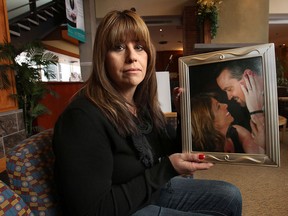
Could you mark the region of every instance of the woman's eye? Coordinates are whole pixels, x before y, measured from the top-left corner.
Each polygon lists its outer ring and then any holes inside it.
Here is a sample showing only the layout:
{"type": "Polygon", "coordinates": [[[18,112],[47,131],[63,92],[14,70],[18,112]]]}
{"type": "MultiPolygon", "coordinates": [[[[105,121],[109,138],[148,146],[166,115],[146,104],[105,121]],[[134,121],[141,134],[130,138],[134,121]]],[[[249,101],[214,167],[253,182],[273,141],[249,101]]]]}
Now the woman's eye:
{"type": "Polygon", "coordinates": [[[139,44],[137,44],[136,47],[136,49],[140,51],[144,50],[143,46],[139,44]]]}
{"type": "Polygon", "coordinates": [[[125,49],[125,45],[121,44],[120,45],[116,45],[114,48],[115,51],[121,51],[125,49]]]}

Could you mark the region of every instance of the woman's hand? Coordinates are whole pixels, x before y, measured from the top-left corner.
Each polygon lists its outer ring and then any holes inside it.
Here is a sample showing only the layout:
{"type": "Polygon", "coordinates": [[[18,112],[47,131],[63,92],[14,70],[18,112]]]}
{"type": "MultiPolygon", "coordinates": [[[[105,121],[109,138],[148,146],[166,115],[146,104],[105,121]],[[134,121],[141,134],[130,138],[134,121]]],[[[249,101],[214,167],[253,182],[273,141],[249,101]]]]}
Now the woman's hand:
{"type": "Polygon", "coordinates": [[[245,153],[252,154],[264,154],[265,152],[265,150],[261,145],[266,143],[263,143],[264,140],[264,134],[258,133],[257,134],[254,132],[255,134],[252,133],[245,128],[239,125],[233,125],[233,127],[235,127],[238,133],[240,143],[241,143],[245,153]],[[262,140],[261,138],[262,135],[262,140]],[[261,141],[262,143],[260,143],[261,141]]]}
{"type": "Polygon", "coordinates": [[[205,160],[205,156],[204,154],[194,153],[177,153],[170,155],[169,158],[175,170],[181,175],[191,175],[197,170],[204,170],[208,169],[213,166],[213,164],[208,162],[203,162],[204,158],[205,160]]]}
{"type": "Polygon", "coordinates": [[[252,138],[253,138],[255,143],[263,149],[265,153],[265,129],[264,120],[264,116],[252,115],[251,116],[250,124],[252,131],[252,138]]]}
{"type": "Polygon", "coordinates": [[[253,72],[249,69],[246,69],[243,74],[243,79],[241,82],[241,88],[245,96],[246,103],[247,109],[248,107],[249,112],[260,111],[258,110],[263,110],[264,101],[263,88],[263,80],[253,72]]]}
{"type": "Polygon", "coordinates": [[[176,109],[176,111],[180,116],[180,98],[181,94],[183,91],[183,89],[179,87],[175,87],[173,90],[172,94],[173,98],[173,102],[176,109]]]}

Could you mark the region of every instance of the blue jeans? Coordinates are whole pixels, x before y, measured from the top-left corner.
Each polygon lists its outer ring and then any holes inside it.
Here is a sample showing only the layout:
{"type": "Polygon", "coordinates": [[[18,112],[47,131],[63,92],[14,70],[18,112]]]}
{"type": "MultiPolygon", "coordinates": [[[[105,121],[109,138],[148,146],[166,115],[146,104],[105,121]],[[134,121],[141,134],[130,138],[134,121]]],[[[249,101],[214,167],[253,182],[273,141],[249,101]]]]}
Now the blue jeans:
{"type": "Polygon", "coordinates": [[[206,215],[223,216],[241,216],[242,212],[242,197],[238,188],[231,184],[226,182],[213,180],[200,180],[187,177],[182,177],[178,176],[173,178],[161,189],[159,197],[149,205],[135,212],[132,216],[202,216],[206,215]]]}

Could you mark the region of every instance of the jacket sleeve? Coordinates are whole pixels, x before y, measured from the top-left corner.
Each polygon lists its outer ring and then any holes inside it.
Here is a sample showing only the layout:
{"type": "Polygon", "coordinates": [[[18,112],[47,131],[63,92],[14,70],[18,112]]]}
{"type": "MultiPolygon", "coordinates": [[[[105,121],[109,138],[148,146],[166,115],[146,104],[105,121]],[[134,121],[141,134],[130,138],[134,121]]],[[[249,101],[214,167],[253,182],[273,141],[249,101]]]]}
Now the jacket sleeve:
{"type": "Polygon", "coordinates": [[[111,148],[111,139],[108,132],[113,130],[112,125],[108,123],[100,112],[96,112],[92,115],[81,109],[74,109],[63,113],[55,126],[54,133],[53,146],[56,158],[55,165],[55,176],[65,216],[66,215],[74,216],[89,215],[113,216],[112,215],[122,216],[131,214],[147,204],[150,200],[153,193],[157,190],[172,177],[177,175],[168,158],[163,158],[160,163],[149,169],[144,170],[138,175],[126,182],[119,184],[112,184],[113,162],[113,152],[111,148]]]}

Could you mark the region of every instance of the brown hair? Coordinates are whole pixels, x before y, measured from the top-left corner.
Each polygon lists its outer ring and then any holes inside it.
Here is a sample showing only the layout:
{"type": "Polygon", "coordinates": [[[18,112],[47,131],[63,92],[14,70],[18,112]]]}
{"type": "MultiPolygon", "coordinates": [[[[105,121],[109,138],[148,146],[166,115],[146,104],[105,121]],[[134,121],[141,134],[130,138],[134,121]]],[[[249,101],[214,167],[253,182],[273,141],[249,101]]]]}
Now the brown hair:
{"type": "Polygon", "coordinates": [[[98,27],[94,43],[93,60],[93,68],[92,73],[82,91],[94,104],[100,108],[105,115],[112,123],[121,135],[125,136],[131,134],[139,133],[136,125],[130,112],[128,111],[125,98],[115,89],[108,76],[105,67],[105,63],[107,52],[116,45],[126,40],[128,35],[137,41],[141,41],[148,56],[147,69],[144,80],[138,85],[134,95],[134,99],[138,114],[144,112],[143,108],[148,109],[149,114],[151,117],[153,126],[157,129],[163,128],[165,123],[165,119],[159,105],[157,94],[157,85],[155,69],[156,53],[150,37],[149,31],[145,23],[141,17],[134,12],[129,10],[122,11],[112,11],[104,17],[98,27]]]}
{"type": "Polygon", "coordinates": [[[192,104],[191,114],[192,130],[193,146],[196,147],[192,150],[200,151],[223,152],[224,150],[225,137],[218,131],[214,127],[214,121],[215,117],[212,108],[212,96],[208,94],[204,95],[198,95],[191,98],[191,106],[192,104]]]}

